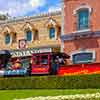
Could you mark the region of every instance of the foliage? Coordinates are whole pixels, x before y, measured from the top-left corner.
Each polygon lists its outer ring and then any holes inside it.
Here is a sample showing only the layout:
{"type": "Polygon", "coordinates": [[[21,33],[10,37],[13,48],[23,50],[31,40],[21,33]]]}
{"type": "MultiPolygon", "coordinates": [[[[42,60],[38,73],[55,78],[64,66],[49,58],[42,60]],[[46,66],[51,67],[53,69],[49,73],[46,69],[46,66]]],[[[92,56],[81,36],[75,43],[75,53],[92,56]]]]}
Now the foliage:
{"type": "Polygon", "coordinates": [[[8,19],[8,16],[6,15],[0,14],[0,20],[4,20],[8,19]]]}
{"type": "Polygon", "coordinates": [[[0,78],[0,87],[1,91],[3,89],[84,89],[93,88],[91,89],[95,88],[98,89],[96,88],[100,88],[100,75],[98,74],[94,74],[92,75],[83,75],[67,76],[40,76],[24,77],[12,77],[0,78]]]}

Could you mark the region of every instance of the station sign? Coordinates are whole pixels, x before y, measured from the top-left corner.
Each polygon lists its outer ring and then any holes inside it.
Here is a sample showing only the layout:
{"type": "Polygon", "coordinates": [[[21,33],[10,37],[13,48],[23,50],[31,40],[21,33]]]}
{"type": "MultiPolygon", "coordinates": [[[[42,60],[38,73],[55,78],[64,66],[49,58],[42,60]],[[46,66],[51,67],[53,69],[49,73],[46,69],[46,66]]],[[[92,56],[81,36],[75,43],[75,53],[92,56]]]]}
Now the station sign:
{"type": "Polygon", "coordinates": [[[52,48],[42,48],[34,49],[36,48],[31,49],[33,48],[29,49],[25,49],[19,50],[14,50],[10,52],[13,58],[14,57],[19,57],[32,56],[32,54],[37,53],[43,53],[52,52],[52,48]]]}

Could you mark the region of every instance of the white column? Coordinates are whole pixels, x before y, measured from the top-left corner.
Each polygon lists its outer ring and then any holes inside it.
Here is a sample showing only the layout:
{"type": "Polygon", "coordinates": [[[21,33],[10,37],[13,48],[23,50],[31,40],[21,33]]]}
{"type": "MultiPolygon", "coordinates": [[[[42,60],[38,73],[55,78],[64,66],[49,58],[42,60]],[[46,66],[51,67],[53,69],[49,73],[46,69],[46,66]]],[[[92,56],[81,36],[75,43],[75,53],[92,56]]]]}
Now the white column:
{"type": "MultiPolygon", "coordinates": [[[[61,35],[64,35],[64,0],[61,0],[61,5],[62,9],[61,7],[62,11],[62,20],[61,31],[61,35]]],[[[64,50],[64,42],[65,41],[61,40],[61,52],[65,51],[64,50]]]]}

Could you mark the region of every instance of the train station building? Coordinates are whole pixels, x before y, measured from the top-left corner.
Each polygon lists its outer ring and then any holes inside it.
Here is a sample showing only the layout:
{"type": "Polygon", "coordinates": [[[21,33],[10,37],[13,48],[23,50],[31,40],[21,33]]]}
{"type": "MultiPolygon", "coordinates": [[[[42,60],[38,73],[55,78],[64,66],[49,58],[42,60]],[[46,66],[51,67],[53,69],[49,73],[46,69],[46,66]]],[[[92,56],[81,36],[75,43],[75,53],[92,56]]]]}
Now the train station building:
{"type": "Polygon", "coordinates": [[[70,55],[70,59],[68,60],[68,64],[72,64],[87,63],[100,63],[100,23],[99,18],[100,20],[100,16],[99,12],[100,8],[99,0],[66,0],[62,0],[62,19],[63,19],[62,26],[62,33],[61,37],[62,45],[62,51],[63,51],[70,55]]]}
{"type": "Polygon", "coordinates": [[[0,23],[0,50],[9,50],[11,52],[12,58],[12,62],[16,61],[17,57],[18,59],[19,57],[22,64],[23,67],[28,66],[30,62],[32,54],[35,53],[51,52],[54,51],[60,51],[61,45],[60,37],[61,33],[61,11],[54,11],[56,12],[44,13],[28,17],[20,18],[16,18],[5,20],[1,20],[0,23]]]}

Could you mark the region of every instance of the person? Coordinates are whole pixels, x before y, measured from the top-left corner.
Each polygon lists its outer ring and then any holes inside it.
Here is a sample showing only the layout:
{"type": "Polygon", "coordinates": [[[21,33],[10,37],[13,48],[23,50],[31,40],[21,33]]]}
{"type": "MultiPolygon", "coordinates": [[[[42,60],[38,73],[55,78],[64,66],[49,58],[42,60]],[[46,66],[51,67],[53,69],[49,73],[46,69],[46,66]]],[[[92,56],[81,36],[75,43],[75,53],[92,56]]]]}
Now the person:
{"type": "Polygon", "coordinates": [[[17,59],[12,67],[12,69],[17,70],[17,69],[21,69],[21,64],[20,59],[17,59]]]}
{"type": "Polygon", "coordinates": [[[61,57],[57,56],[57,59],[60,65],[64,65],[65,63],[64,59],[61,57]]]}
{"type": "Polygon", "coordinates": [[[27,73],[30,77],[31,75],[32,67],[32,63],[30,61],[29,66],[27,69],[27,73]]]}
{"type": "Polygon", "coordinates": [[[51,74],[56,75],[58,73],[59,67],[59,63],[58,59],[54,59],[54,60],[51,67],[52,69],[51,70],[51,74]]]}

